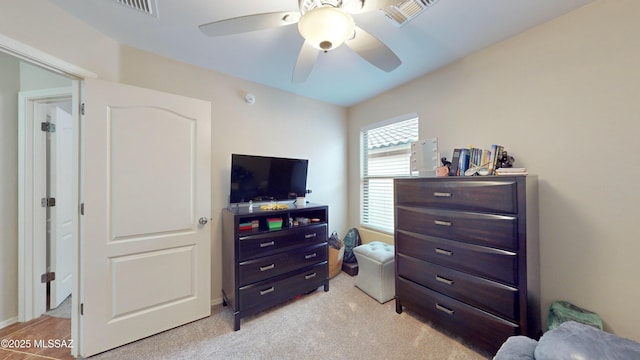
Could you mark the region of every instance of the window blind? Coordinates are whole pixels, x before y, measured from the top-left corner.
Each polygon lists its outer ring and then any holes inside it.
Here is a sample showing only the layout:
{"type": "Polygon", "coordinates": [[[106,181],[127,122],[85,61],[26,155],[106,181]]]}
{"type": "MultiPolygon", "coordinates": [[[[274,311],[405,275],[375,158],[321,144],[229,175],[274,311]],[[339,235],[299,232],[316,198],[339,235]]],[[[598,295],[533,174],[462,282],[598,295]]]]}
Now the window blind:
{"type": "Polygon", "coordinates": [[[393,233],[394,228],[393,189],[393,177],[410,176],[410,159],[411,143],[418,140],[418,117],[408,118],[361,131],[361,151],[362,157],[361,186],[361,221],[362,225],[382,232],[393,233]]]}

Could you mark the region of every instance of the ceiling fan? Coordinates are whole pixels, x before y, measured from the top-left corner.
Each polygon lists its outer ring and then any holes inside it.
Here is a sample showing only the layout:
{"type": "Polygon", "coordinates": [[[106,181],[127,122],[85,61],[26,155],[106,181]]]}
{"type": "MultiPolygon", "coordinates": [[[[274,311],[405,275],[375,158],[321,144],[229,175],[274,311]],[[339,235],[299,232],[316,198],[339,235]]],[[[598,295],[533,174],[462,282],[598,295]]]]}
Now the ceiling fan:
{"type": "Polygon", "coordinates": [[[402,63],[397,55],[382,42],[366,31],[356,25],[351,14],[373,11],[382,9],[387,17],[401,26],[438,0],[298,0],[299,10],[262,13],[232,18],[199,25],[200,31],[209,36],[222,36],[296,24],[300,33],[305,40],[299,53],[292,77],[292,82],[304,82],[311,72],[318,56],[321,51],[327,52],[345,44],[364,59],[381,70],[389,72],[397,68],[402,63]]]}

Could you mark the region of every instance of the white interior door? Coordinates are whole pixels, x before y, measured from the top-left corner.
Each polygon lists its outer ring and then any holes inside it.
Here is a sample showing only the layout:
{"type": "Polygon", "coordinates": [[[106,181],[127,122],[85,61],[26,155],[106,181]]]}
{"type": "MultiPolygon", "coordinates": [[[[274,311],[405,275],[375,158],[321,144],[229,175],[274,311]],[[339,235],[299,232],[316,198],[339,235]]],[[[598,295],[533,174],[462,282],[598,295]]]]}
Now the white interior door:
{"type": "Polygon", "coordinates": [[[50,267],[48,271],[55,272],[56,277],[50,284],[50,294],[49,305],[52,309],[57,307],[71,294],[73,286],[73,256],[75,216],[77,212],[77,205],[73,200],[74,182],[72,181],[73,171],[74,149],[72,115],[57,105],[49,107],[48,116],[49,122],[55,125],[55,131],[50,133],[49,180],[50,196],[56,199],[55,207],[49,207],[49,237],[50,241],[49,254],[50,267]]]}
{"type": "Polygon", "coordinates": [[[80,318],[80,356],[89,356],[210,315],[210,225],[200,223],[199,219],[210,220],[210,102],[92,79],[85,79],[83,92],[85,114],[81,123],[81,191],[84,213],[81,217],[80,284],[82,314],[80,318]]]}

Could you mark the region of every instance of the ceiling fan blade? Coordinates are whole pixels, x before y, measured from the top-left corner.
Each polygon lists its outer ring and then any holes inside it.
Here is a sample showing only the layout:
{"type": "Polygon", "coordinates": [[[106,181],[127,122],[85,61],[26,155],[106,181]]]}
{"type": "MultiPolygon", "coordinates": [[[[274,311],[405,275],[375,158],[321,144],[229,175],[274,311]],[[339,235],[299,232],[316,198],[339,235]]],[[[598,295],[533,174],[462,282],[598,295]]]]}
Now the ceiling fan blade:
{"type": "Polygon", "coordinates": [[[292,77],[292,81],[297,83],[304,82],[308,77],[313,69],[315,63],[320,51],[312,46],[309,42],[305,41],[299,53],[292,77]]]}
{"type": "Polygon", "coordinates": [[[401,61],[392,50],[379,40],[369,33],[356,26],[355,37],[346,41],[346,45],[348,46],[368,62],[384,71],[389,72],[397,68],[401,63],[401,61]]]}
{"type": "Polygon", "coordinates": [[[203,33],[209,36],[221,36],[260,30],[288,25],[297,23],[301,14],[297,11],[291,11],[264,13],[244,16],[227,19],[200,25],[199,28],[203,33]]]}

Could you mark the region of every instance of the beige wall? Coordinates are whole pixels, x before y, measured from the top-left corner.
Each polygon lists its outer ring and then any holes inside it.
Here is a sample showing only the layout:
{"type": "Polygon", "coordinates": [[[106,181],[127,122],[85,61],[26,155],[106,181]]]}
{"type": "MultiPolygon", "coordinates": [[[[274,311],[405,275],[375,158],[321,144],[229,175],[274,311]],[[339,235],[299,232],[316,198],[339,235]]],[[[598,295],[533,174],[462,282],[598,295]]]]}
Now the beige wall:
{"type": "MultiPolygon", "coordinates": [[[[640,24],[636,20],[640,5],[636,0],[604,0],[477,53],[453,65],[349,109],[348,140],[345,135],[345,114],[343,109],[160,58],[121,46],[44,1],[36,0],[4,1],[0,15],[0,33],[25,43],[106,78],[212,101],[213,172],[212,198],[214,210],[224,206],[228,182],[226,172],[231,152],[266,153],[275,155],[294,154],[311,159],[309,186],[314,190],[311,200],[330,204],[331,230],[343,231],[358,224],[358,131],[361,125],[416,111],[421,117],[421,138],[438,136],[441,150],[448,155],[455,146],[502,144],[516,157],[516,166],[526,166],[540,177],[541,263],[543,307],[559,298],[601,313],[608,330],[640,341],[640,312],[634,310],[640,296],[635,275],[639,272],[635,255],[640,249],[633,226],[638,214],[639,193],[634,187],[640,171],[630,160],[610,160],[636,154],[635,137],[640,131],[640,102],[638,60],[640,56],[640,24]],[[345,149],[349,153],[348,220],[346,211],[347,186],[338,182],[346,177],[345,149]],[[251,107],[242,101],[244,90],[257,94],[257,103],[251,107]],[[144,59],[144,66],[133,64],[144,59]]],[[[219,219],[214,224],[212,282],[213,298],[219,296],[219,237],[219,219]]],[[[14,316],[14,305],[7,305],[4,286],[0,300],[0,317],[14,316]]],[[[0,284],[12,283],[3,267],[0,284]]],[[[12,249],[3,232],[2,250],[12,249]]],[[[2,175],[3,186],[11,180],[2,175]]]]}
{"type": "Polygon", "coordinates": [[[358,134],[362,125],[414,111],[420,115],[420,138],[438,137],[440,150],[450,157],[453,147],[476,146],[488,147],[493,143],[503,144],[516,158],[515,166],[525,166],[539,176],[542,304],[544,318],[551,301],[563,299],[599,313],[603,319],[606,330],[640,341],[640,311],[636,310],[640,299],[640,289],[638,285],[640,242],[636,231],[639,214],[640,192],[637,187],[640,169],[635,163],[640,125],[640,21],[640,2],[633,0],[600,0],[591,5],[479,52],[420,79],[351,108],[349,114],[350,222],[355,224],[359,220],[358,189],[358,134]]]}
{"type": "MultiPolygon", "coordinates": [[[[21,64],[14,58],[2,53],[0,63],[0,113],[2,126],[0,164],[1,187],[0,204],[0,327],[17,320],[18,312],[18,189],[18,121],[18,91],[38,89],[47,86],[59,87],[65,83],[60,76],[52,74],[31,66],[21,64]]],[[[15,40],[79,67],[100,74],[104,79],[117,80],[119,75],[119,45],[114,41],[100,34],[74,18],[65,14],[47,1],[35,0],[10,1],[2,2],[0,14],[0,35],[15,40]]],[[[69,80],[65,86],[71,85],[69,80]]]]}
{"type": "Polygon", "coordinates": [[[221,226],[221,211],[228,202],[230,179],[231,153],[237,153],[300,158],[309,159],[308,188],[313,191],[307,200],[329,205],[329,231],[336,231],[344,237],[347,227],[347,219],[346,147],[347,138],[345,109],[288,93],[247,81],[155,56],[139,50],[123,47],[121,82],[207,100],[212,103],[212,207],[213,211],[212,268],[212,300],[220,303],[222,282],[220,248],[221,226]],[[256,104],[250,105],[243,100],[246,92],[255,94],[256,104]]]}
{"type": "MultiPolygon", "coordinates": [[[[212,302],[221,302],[220,212],[227,202],[231,153],[239,153],[294,157],[309,159],[308,188],[314,190],[308,200],[329,205],[329,230],[345,234],[347,226],[346,142],[347,138],[345,109],[221,74],[169,60],[144,52],[124,47],[63,12],[47,1],[37,0],[3,2],[0,14],[0,34],[40,50],[69,63],[95,73],[101,78],[207,100],[212,102],[212,232],[212,302]],[[244,92],[253,92],[258,100],[251,106],[243,101],[244,92]]],[[[2,205],[3,222],[8,222],[7,231],[3,225],[0,241],[1,266],[0,326],[17,318],[17,204],[17,175],[5,176],[2,172],[2,194],[13,200],[2,205]]],[[[2,113],[3,121],[12,124],[2,132],[4,137],[16,133],[15,137],[1,144],[3,152],[0,162],[10,162],[11,167],[17,167],[17,115],[2,113]],[[9,152],[5,155],[5,146],[9,152]]],[[[8,101],[13,104],[18,100],[14,89],[1,96],[9,96],[8,101]]],[[[35,79],[24,77],[23,81],[31,88],[35,79]]],[[[16,89],[19,84],[16,77],[16,89]]]]}
{"type": "Polygon", "coordinates": [[[60,74],[52,72],[30,63],[21,60],[20,65],[20,91],[27,91],[56,88],[67,88],[72,86],[72,80],[69,78],[60,74]]]}
{"type": "Polygon", "coordinates": [[[120,45],[114,40],[103,35],[76,18],[69,15],[48,1],[44,0],[7,0],[2,2],[0,14],[0,34],[23,43],[79,67],[97,74],[103,79],[117,81],[119,77],[119,51],[120,45]]]}
{"type": "Polygon", "coordinates": [[[17,317],[18,309],[17,299],[18,281],[17,261],[18,253],[18,219],[17,215],[18,199],[17,193],[18,189],[18,125],[17,121],[18,111],[17,105],[20,82],[19,69],[19,62],[14,58],[0,53],[0,122],[2,131],[0,131],[0,279],[0,328],[5,321],[10,321],[17,317]]]}

